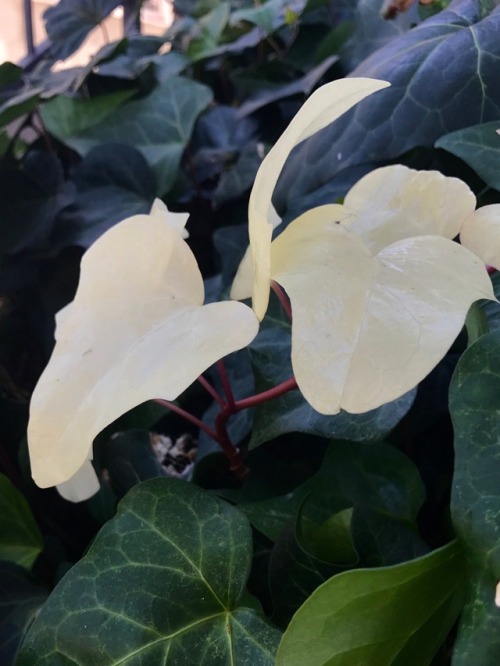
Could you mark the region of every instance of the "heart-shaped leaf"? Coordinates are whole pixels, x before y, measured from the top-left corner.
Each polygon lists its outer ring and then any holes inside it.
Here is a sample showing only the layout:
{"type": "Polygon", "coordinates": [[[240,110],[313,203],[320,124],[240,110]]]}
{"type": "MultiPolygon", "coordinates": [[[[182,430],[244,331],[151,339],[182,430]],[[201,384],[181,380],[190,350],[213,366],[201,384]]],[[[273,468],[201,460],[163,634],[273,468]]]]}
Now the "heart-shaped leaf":
{"type": "Polygon", "coordinates": [[[52,594],[31,628],[21,650],[18,666],[54,664],[63,659],[72,663],[96,665],[181,663],[194,666],[233,663],[272,666],[280,633],[262,619],[257,612],[240,603],[250,568],[253,536],[246,518],[233,507],[186,482],[170,479],[154,479],[135,487],[120,504],[117,516],[104,526],[85,556],[65,577],[52,594]]]}
{"type": "Polygon", "coordinates": [[[354,77],[370,77],[390,82],[391,87],[374,97],[363,101],[343,117],[295,151],[288,161],[276,193],[275,202],[279,211],[285,207],[290,198],[298,199],[333,181],[344,169],[377,159],[379,163],[390,160],[418,146],[432,146],[439,137],[459,129],[500,118],[500,89],[497,84],[498,60],[500,56],[500,7],[496,6],[489,15],[484,16],[477,0],[454,0],[447,9],[391,41],[370,56],[348,75],[354,77]]]}
{"type": "Polygon", "coordinates": [[[90,31],[98,25],[120,4],[122,0],[60,0],[56,5],[48,8],[44,14],[46,32],[51,42],[51,53],[57,59],[65,59],[77,50],[83,42],[90,31]]]}
{"type": "MultiPolygon", "coordinates": [[[[119,114],[109,114],[96,124],[88,125],[65,139],[68,144],[84,156],[92,149],[104,143],[115,142],[129,145],[141,151],[150,165],[155,170],[158,180],[159,193],[163,194],[173,185],[183,152],[189,140],[197,117],[208,105],[213,97],[210,89],[199,83],[181,77],[171,76],[153,90],[148,96],[121,106],[119,114]]],[[[57,132],[57,127],[52,129],[57,132]]]]}
{"type": "MultiPolygon", "coordinates": [[[[50,361],[33,393],[28,434],[32,472],[37,483],[43,487],[65,483],[85,465],[84,483],[89,482],[92,440],[104,427],[134,406],[154,398],[175,399],[204,371],[223,356],[247,345],[257,333],[258,323],[251,309],[240,303],[228,301],[203,305],[204,289],[202,277],[193,254],[181,236],[187,215],[169,213],[154,205],[151,215],[136,215],[113,227],[91,247],[82,260],[80,283],[74,301],[59,316],[56,334],[57,343],[50,361]]],[[[74,498],[83,499],[85,494],[82,487],[74,498]]],[[[96,492],[95,483],[88,492],[96,492]]]]}
{"type": "Polygon", "coordinates": [[[337,414],[341,408],[353,413],[365,412],[401,396],[419,383],[444,356],[462,328],[470,305],[476,300],[494,298],[490,281],[483,264],[475,255],[454,242],[439,236],[420,236],[396,241],[372,256],[363,241],[340,223],[336,214],[345,214],[341,207],[330,206],[311,210],[293,222],[272,243],[272,277],[287,290],[293,310],[292,343],[292,363],[297,382],[305,398],[321,414],[337,414]]]}

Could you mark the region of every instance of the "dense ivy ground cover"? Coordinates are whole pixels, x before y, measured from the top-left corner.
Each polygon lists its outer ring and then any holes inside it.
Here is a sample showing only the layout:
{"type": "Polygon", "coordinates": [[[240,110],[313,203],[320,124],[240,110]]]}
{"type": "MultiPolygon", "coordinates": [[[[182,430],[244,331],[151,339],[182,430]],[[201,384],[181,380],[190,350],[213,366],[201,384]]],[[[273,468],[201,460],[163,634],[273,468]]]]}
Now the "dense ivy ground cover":
{"type": "MultiPolygon", "coordinates": [[[[0,417],[0,663],[5,664],[283,664],[496,666],[500,661],[500,602],[494,598],[500,577],[500,391],[500,306],[494,302],[472,306],[465,329],[441,363],[415,390],[367,414],[326,416],[313,411],[297,390],[237,414],[227,423],[230,439],[241,447],[250,472],[242,488],[230,473],[226,458],[209,436],[158,403],[147,403],[128,413],[100,434],[93,450],[102,490],[84,504],[67,503],[53,490],[41,490],[31,481],[26,440],[30,396],[53,348],[54,315],[74,297],[82,253],[104,232],[125,217],[148,212],[157,196],[174,211],[189,211],[189,242],[203,271],[208,301],[226,296],[248,242],[247,217],[248,194],[263,157],[317,85],[348,75],[388,80],[391,84],[297,147],[286,164],[273,199],[286,224],[311,207],[340,200],[361,176],[381,165],[397,163],[459,177],[470,185],[481,205],[500,202],[500,9],[494,0],[462,0],[410,9],[389,22],[380,16],[380,0],[286,0],[176,3],[177,20],[163,37],[131,36],[103,48],[87,66],[54,73],[54,60],[67,57],[118,3],[114,0],[62,0],[46,15],[52,55],[27,74],[11,62],[0,65],[0,417]],[[182,454],[174,460],[165,455],[166,437],[183,442],[182,454]],[[191,483],[175,478],[188,465],[191,483]]],[[[291,377],[289,321],[275,298],[251,347],[226,359],[226,368],[236,399],[267,390],[291,377]]],[[[177,405],[212,425],[219,406],[200,383],[181,396],[177,405]]],[[[210,371],[205,378],[223,394],[220,375],[210,371]]],[[[492,274],[495,293],[500,296],[499,274],[492,274]]]]}

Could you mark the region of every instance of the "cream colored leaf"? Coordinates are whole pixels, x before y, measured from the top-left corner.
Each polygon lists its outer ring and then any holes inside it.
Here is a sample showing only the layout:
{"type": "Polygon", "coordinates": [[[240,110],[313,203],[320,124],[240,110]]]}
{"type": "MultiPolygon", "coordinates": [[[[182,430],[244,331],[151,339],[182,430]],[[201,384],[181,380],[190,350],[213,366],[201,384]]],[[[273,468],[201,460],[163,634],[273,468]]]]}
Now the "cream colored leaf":
{"type": "Polygon", "coordinates": [[[169,211],[167,207],[163,201],[157,198],[156,198],[151,208],[150,215],[164,220],[169,223],[172,227],[178,231],[183,239],[186,239],[190,236],[185,227],[189,217],[189,213],[178,213],[169,211]]]}
{"type": "Polygon", "coordinates": [[[313,209],[290,224],[272,244],[272,277],[286,289],[291,301],[293,313],[292,340],[292,362],[298,386],[308,401],[318,412],[335,415],[341,409],[354,413],[369,411],[402,395],[421,381],[446,353],[461,329],[471,303],[480,298],[494,299],[490,280],[481,261],[473,254],[453,241],[437,236],[423,236],[397,241],[373,257],[360,238],[337,222],[317,215],[313,209]]]}
{"type": "Polygon", "coordinates": [[[500,270],[500,204],[493,204],[481,208],[474,212],[463,224],[460,234],[460,240],[462,244],[475,254],[481,258],[484,263],[500,270]]]}
{"type": "Polygon", "coordinates": [[[67,481],[57,486],[58,493],[65,499],[72,502],[79,502],[87,500],[100,490],[100,486],[99,481],[90,460],[86,460],[80,469],[67,481]]]}
{"type": "Polygon", "coordinates": [[[174,399],[207,368],[223,356],[247,345],[257,333],[259,323],[251,309],[237,302],[226,302],[203,305],[204,291],[202,278],[192,252],[176,230],[159,216],[137,215],[115,226],[100,238],[83,257],[79,288],[74,301],[61,317],[54,353],[33,394],[28,435],[32,472],[36,483],[43,487],[65,483],[85,464],[94,437],[107,425],[132,407],[152,398],[174,399]]]}
{"type": "Polygon", "coordinates": [[[243,300],[251,297],[253,288],[253,276],[254,276],[251,252],[249,247],[248,247],[240,263],[230,291],[230,298],[236,300],[243,300]]]}
{"type": "Polygon", "coordinates": [[[253,296],[253,307],[259,320],[264,317],[268,305],[270,281],[270,247],[273,229],[279,220],[272,205],[272,195],[279,176],[289,154],[296,145],[331,123],[367,96],[388,86],[387,82],[363,78],[353,78],[334,81],[321,87],[311,95],[266,157],[258,170],[249,201],[249,233],[254,273],[253,296]]]}
{"type": "Polygon", "coordinates": [[[343,225],[359,235],[374,254],[394,242],[406,238],[424,235],[438,235],[451,239],[457,236],[463,223],[474,210],[476,203],[475,196],[464,182],[458,179],[444,176],[438,171],[417,171],[401,165],[394,165],[374,170],[365,176],[353,186],[346,196],[344,202],[345,207],[352,216],[343,225]]]}

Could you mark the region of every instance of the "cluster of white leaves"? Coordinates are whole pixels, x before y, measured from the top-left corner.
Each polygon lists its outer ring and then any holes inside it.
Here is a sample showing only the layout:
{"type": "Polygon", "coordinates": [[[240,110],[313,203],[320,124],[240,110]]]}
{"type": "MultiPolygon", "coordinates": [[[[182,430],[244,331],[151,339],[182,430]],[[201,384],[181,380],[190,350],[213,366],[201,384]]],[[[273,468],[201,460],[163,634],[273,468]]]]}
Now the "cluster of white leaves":
{"type": "Polygon", "coordinates": [[[495,299],[484,263],[500,268],[500,206],[488,206],[475,211],[476,199],[464,182],[434,172],[418,172],[399,165],[377,169],[360,180],[345,197],[344,203],[317,207],[300,216],[272,241],[273,231],[282,223],[272,205],[272,192],[292,147],[326,126],[365,97],[389,85],[384,82],[367,79],[348,79],[324,85],[310,97],[260,166],[249,202],[250,248],[237,274],[231,296],[237,300],[253,295],[253,309],[233,300],[204,306],[203,281],[195,259],[184,240],[186,216],[171,213],[158,201],[149,215],[134,216],[113,227],[92,246],[83,258],[80,283],[74,302],[59,316],[55,351],[33,394],[28,436],[33,476],[40,487],[58,485],[65,497],[76,501],[92,495],[99,487],[90,461],[94,437],[108,424],[133,406],[152,398],[174,399],[216,360],[251,343],[267,310],[271,279],[280,284],[288,294],[293,309],[292,362],[298,386],[309,403],[320,412],[333,415],[344,409],[354,413],[367,411],[396,398],[417,385],[444,356],[463,325],[469,306],[478,299],[495,299]],[[461,245],[453,240],[460,233],[461,245]]]}

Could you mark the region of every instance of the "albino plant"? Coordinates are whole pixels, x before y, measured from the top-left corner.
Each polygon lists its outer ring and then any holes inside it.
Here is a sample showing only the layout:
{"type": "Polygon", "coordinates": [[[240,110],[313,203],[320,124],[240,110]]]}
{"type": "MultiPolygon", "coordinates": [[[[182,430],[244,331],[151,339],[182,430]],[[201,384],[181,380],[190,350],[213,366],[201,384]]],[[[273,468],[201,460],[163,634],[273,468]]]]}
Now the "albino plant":
{"type": "Polygon", "coordinates": [[[250,248],[235,279],[231,297],[238,299],[253,295],[253,309],[233,300],[204,306],[203,282],[196,261],[183,236],[186,216],[170,213],[158,202],[149,215],[134,216],[113,227],[92,246],[82,261],[80,284],[74,300],[58,317],[56,349],[33,394],[28,435],[33,478],[42,487],[57,485],[64,496],[77,502],[95,493],[99,486],[90,461],[94,436],[121,414],[148,399],[175,400],[197,377],[221,405],[214,431],[187,414],[222,446],[237,474],[244,476],[244,464],[227,435],[226,423],[232,414],[298,387],[312,407],[325,414],[336,414],[342,409],[355,413],[368,411],[396,398],[417,385],[444,356],[463,325],[470,305],[478,299],[495,299],[484,263],[500,267],[500,252],[491,250],[499,234],[500,206],[491,206],[475,211],[476,199],[465,183],[436,172],[419,172],[397,165],[376,170],[359,181],[346,196],[344,203],[318,207],[304,213],[272,240],[273,230],[281,224],[270,199],[282,168],[293,146],[327,125],[365,97],[389,84],[368,79],[347,79],[325,85],[312,95],[260,166],[250,198],[249,215],[250,248]],[[235,402],[220,358],[248,345],[258,333],[258,321],[265,317],[271,285],[293,314],[291,358],[295,377],[268,392],[235,402]],[[226,393],[223,399],[200,375],[217,361],[226,393]],[[453,240],[461,232],[462,246],[453,240]]]}

